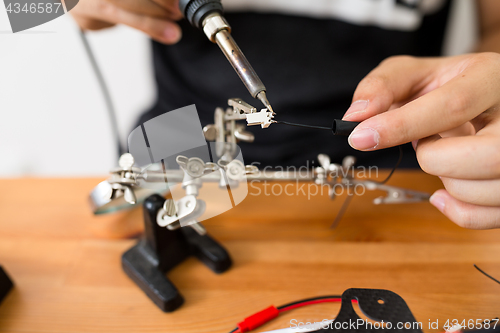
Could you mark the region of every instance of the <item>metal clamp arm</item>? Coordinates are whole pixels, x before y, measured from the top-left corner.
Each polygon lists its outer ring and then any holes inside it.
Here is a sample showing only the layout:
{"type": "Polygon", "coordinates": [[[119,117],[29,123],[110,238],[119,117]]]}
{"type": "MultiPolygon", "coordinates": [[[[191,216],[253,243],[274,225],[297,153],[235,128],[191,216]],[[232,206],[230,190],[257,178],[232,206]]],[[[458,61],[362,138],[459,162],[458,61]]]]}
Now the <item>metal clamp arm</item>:
{"type": "Polygon", "coordinates": [[[383,196],[374,199],[373,203],[377,205],[382,204],[390,204],[413,203],[427,201],[429,200],[430,196],[428,193],[406,189],[398,187],[382,184],[377,183],[372,181],[363,181],[365,182],[355,181],[359,183],[363,183],[366,188],[370,190],[381,190],[387,193],[385,197],[383,196]]]}

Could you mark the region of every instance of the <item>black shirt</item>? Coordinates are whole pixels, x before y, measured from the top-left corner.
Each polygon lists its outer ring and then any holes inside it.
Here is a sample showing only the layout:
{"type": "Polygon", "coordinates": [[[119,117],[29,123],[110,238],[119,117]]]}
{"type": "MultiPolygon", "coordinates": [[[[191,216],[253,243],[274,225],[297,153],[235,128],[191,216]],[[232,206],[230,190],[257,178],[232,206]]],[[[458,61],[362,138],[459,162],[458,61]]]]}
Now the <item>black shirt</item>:
{"type": "MultiPolygon", "coordinates": [[[[353,93],[359,81],[383,60],[393,55],[440,56],[450,7],[449,0],[437,11],[425,16],[416,29],[392,29],[371,24],[358,24],[335,18],[317,18],[269,13],[240,12],[228,12],[224,14],[232,29],[232,35],[266,86],[268,98],[277,114],[276,119],[285,121],[330,127],[334,118],[341,118],[350,105],[353,93]]],[[[153,50],[157,87],[157,101],[154,107],[140,118],[141,123],[163,113],[192,104],[196,105],[203,126],[213,122],[213,114],[216,107],[226,107],[228,98],[238,97],[260,109],[260,102],[252,98],[218,47],[209,41],[201,31],[192,27],[184,20],[180,22],[183,32],[183,38],[177,45],[168,46],[153,41],[153,50]]],[[[356,155],[360,165],[390,167],[397,161],[397,148],[392,148],[375,152],[358,152],[349,147],[346,137],[335,137],[329,132],[273,124],[267,129],[262,129],[258,126],[247,128],[255,134],[255,143],[240,143],[246,165],[258,161],[261,166],[310,165],[319,153],[329,154],[334,162],[340,162],[345,155],[356,155]]],[[[406,145],[402,167],[412,167],[417,165],[414,152],[410,145],[406,145]]],[[[397,6],[415,6],[420,1],[406,1],[412,5],[403,4],[403,0],[394,0],[397,6]]],[[[384,0],[364,0],[369,1],[388,1],[384,0]]]]}

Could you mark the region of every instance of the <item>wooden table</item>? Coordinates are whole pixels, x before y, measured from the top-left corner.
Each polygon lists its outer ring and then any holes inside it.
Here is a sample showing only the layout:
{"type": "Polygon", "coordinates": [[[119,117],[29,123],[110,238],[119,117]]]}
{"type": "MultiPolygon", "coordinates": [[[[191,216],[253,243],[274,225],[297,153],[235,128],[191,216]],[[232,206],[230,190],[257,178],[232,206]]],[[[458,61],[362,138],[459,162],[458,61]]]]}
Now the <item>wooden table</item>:
{"type": "MultiPolygon", "coordinates": [[[[500,286],[473,269],[474,262],[493,276],[500,277],[500,230],[476,231],[462,229],[449,221],[428,203],[387,206],[373,206],[370,201],[381,193],[372,193],[354,199],[350,208],[336,230],[330,230],[329,226],[340,206],[341,200],[331,202],[327,196],[316,196],[308,200],[303,194],[292,196],[262,196],[249,195],[245,201],[231,211],[205,222],[210,234],[224,244],[234,259],[234,268],[221,275],[216,275],[195,259],[189,259],[169,273],[169,277],[185,296],[185,305],[174,313],[166,314],[157,309],[121,270],[120,255],[137,241],[132,238],[141,232],[141,209],[99,217],[92,216],[87,203],[88,192],[102,179],[17,179],[0,181],[0,263],[12,277],[16,286],[0,307],[0,332],[229,332],[242,319],[272,304],[279,305],[299,299],[327,294],[340,294],[350,287],[385,289],[393,290],[404,298],[418,321],[423,322],[425,332],[431,332],[425,324],[439,319],[441,327],[447,319],[485,319],[500,316],[500,286]]],[[[334,317],[339,309],[338,304],[320,304],[291,311],[263,327],[261,331],[289,327],[291,318],[301,321],[318,321],[334,317]]],[[[439,179],[414,171],[398,171],[390,183],[429,192],[441,187],[439,179]]]]}

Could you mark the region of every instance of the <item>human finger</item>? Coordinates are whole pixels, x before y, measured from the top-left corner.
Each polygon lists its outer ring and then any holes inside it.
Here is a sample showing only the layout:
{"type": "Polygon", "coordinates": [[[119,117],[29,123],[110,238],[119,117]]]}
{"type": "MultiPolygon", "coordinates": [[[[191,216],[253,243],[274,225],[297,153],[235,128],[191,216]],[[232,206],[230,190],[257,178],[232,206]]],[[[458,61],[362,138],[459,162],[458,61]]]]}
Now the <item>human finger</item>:
{"type": "Polygon", "coordinates": [[[483,112],[498,104],[498,90],[500,90],[500,55],[484,55],[475,58],[475,63],[468,65],[461,74],[440,87],[399,108],[376,115],[362,122],[350,135],[349,142],[353,148],[360,150],[376,150],[398,145],[453,129],[473,119],[483,112]]]}
{"type": "Polygon", "coordinates": [[[353,102],[345,114],[342,120],[355,121],[361,121],[390,109],[393,104],[407,99],[411,96],[415,95],[432,80],[433,69],[439,61],[439,59],[424,59],[407,56],[395,56],[385,60],[360,81],[353,95],[353,102]]]}
{"type": "Polygon", "coordinates": [[[433,136],[419,140],[416,150],[417,159],[422,169],[426,172],[433,175],[458,179],[496,179],[500,178],[500,155],[498,152],[498,142],[500,142],[500,137],[496,137],[487,135],[481,135],[443,138],[437,135],[433,136]]]}
{"type": "Polygon", "coordinates": [[[500,179],[490,180],[469,180],[441,177],[441,179],[445,187],[449,194],[458,200],[471,204],[478,205],[496,207],[500,207],[500,184],[500,179]]]}
{"type": "Polygon", "coordinates": [[[439,190],[431,196],[430,201],[435,207],[439,209],[442,213],[459,226],[470,229],[487,229],[500,228],[500,207],[490,207],[475,205],[463,202],[453,197],[445,190],[439,190]]]}

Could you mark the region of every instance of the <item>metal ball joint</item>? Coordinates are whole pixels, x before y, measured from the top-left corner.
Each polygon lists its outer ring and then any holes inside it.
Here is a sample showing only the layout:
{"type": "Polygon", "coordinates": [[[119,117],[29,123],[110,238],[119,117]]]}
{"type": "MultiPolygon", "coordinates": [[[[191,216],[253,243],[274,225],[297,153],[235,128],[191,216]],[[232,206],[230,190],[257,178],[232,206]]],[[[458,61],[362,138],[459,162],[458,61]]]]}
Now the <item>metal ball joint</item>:
{"type": "Polygon", "coordinates": [[[216,171],[217,167],[216,163],[209,162],[205,163],[202,159],[196,157],[190,158],[180,155],[176,157],[176,161],[182,170],[189,176],[194,178],[198,178],[209,173],[216,171]]]}
{"type": "Polygon", "coordinates": [[[127,153],[120,156],[119,163],[119,167],[115,168],[111,170],[111,177],[108,181],[111,186],[111,190],[108,194],[109,198],[112,199],[122,195],[125,201],[131,204],[135,204],[137,200],[133,190],[133,187],[137,185],[137,177],[141,171],[141,169],[133,166],[135,163],[134,157],[131,154],[127,153]]]}

